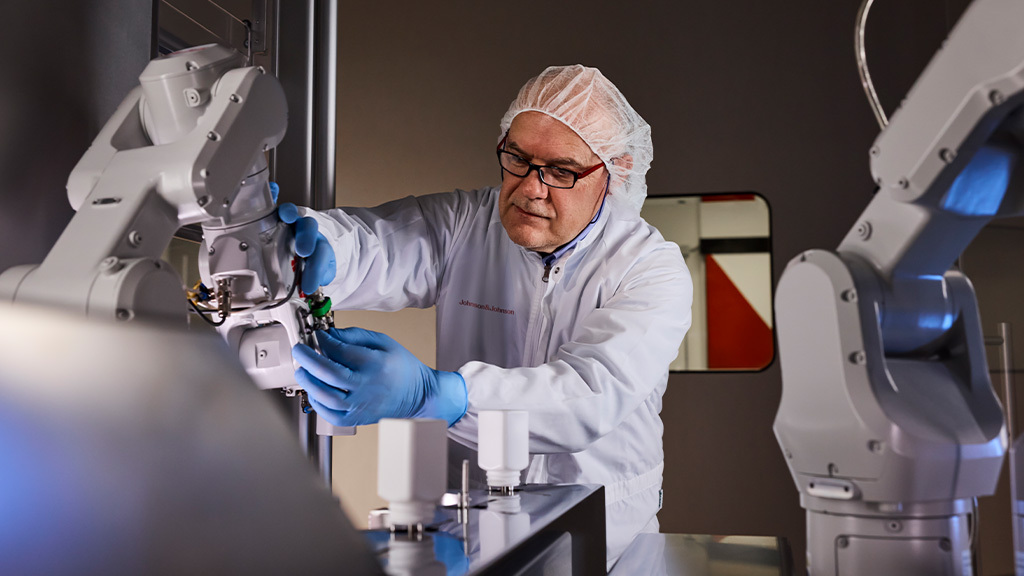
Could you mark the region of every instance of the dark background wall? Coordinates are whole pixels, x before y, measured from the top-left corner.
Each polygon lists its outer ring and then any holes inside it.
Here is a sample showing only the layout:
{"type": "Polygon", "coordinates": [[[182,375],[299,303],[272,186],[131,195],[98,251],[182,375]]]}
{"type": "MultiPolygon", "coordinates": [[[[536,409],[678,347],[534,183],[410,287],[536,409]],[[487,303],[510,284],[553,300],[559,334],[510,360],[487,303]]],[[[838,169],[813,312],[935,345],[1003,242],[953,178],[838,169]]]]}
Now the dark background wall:
{"type": "Polygon", "coordinates": [[[74,214],[68,203],[65,186],[69,174],[105,122],[130,89],[136,85],[139,74],[155,53],[154,14],[155,0],[88,0],[69,2],[58,0],[0,0],[0,10],[4,23],[0,46],[4,57],[4,77],[0,85],[0,271],[17,264],[40,263],[74,214]]]}
{"type": "MultiPolygon", "coordinates": [[[[761,192],[771,205],[775,282],[790,259],[805,248],[835,248],[873,194],[867,152],[879,130],[860,87],[853,47],[858,0],[612,2],[551,1],[537,5],[459,1],[432,3],[342,2],[339,38],[339,204],[361,204],[399,196],[482,186],[499,182],[493,152],[500,117],[522,83],[548,65],[578,63],[600,67],[652,126],[656,153],[648,179],[651,195],[747,190],[761,192]]],[[[802,566],[805,515],[771,429],[782,390],[778,360],[761,373],[678,373],[671,376],[664,407],[666,463],[664,508],[659,516],[663,532],[779,535],[789,537],[802,566]]],[[[891,114],[966,6],[966,0],[890,0],[875,3],[868,22],[867,49],[872,74],[886,110],[891,114]]]]}

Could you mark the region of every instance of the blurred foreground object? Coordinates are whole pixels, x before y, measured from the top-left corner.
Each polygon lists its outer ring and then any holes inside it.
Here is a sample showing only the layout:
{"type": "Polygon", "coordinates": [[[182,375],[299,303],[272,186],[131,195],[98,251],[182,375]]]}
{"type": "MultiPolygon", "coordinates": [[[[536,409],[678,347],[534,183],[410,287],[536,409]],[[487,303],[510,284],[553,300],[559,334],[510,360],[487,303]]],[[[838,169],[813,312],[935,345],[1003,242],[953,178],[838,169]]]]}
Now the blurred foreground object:
{"type": "Polygon", "coordinates": [[[0,306],[0,459],[5,465],[0,484],[0,566],[9,574],[253,574],[312,573],[379,574],[380,570],[367,547],[296,446],[293,432],[256,389],[218,336],[185,332],[181,327],[139,322],[115,324],[23,305],[0,306]]]}

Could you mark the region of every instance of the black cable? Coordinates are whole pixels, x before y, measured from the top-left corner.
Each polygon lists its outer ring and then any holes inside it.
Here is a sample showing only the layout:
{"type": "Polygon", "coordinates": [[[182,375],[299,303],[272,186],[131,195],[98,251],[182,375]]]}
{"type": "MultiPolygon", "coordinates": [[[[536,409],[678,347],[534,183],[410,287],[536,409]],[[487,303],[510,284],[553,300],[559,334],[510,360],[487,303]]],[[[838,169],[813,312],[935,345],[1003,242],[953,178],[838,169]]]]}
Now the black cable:
{"type": "Polygon", "coordinates": [[[226,318],[221,318],[220,322],[215,322],[207,317],[205,312],[199,309],[195,302],[191,298],[187,298],[188,302],[194,310],[196,314],[206,322],[212,326],[218,327],[224,324],[226,318]]]}
{"type": "MultiPolygon", "coordinates": [[[[302,271],[304,267],[304,261],[300,260],[296,268],[295,277],[287,295],[282,299],[274,304],[267,306],[261,309],[268,310],[273,309],[281,306],[290,300],[294,294],[297,287],[301,281],[302,271]]],[[[217,322],[210,320],[206,315],[204,311],[200,310],[191,298],[187,298],[187,300],[196,313],[206,322],[212,326],[218,327],[224,324],[226,317],[217,322]]],[[[244,313],[248,310],[239,310],[234,313],[244,313]]]]}
{"type": "Polygon", "coordinates": [[[293,283],[287,295],[283,299],[276,303],[263,309],[273,309],[279,307],[291,299],[297,287],[301,280],[302,272],[304,265],[304,260],[299,259],[296,269],[293,283]]]}

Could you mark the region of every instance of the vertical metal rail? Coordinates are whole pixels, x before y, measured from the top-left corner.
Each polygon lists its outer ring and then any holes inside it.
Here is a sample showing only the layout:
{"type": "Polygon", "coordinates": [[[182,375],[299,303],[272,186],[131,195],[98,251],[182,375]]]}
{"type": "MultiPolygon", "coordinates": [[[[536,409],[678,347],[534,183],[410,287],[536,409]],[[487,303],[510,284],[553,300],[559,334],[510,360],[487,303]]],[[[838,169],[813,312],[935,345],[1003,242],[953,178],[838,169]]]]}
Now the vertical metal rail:
{"type": "MultiPolygon", "coordinates": [[[[311,107],[314,120],[313,133],[313,207],[321,210],[335,207],[337,75],[337,0],[312,0],[309,11],[313,16],[310,27],[310,62],[314,65],[309,77],[314,81],[311,85],[313,92],[311,107]]],[[[318,438],[320,474],[328,489],[332,489],[333,437],[321,434],[318,438]]]]}
{"type": "Polygon", "coordinates": [[[321,477],[325,483],[328,489],[332,489],[332,474],[333,452],[333,437],[329,435],[318,435],[319,457],[319,462],[321,477]]]}
{"type": "Polygon", "coordinates": [[[1017,435],[1016,424],[1016,409],[1013,370],[1012,326],[1005,322],[1000,322],[998,326],[1001,343],[1001,367],[1003,374],[1005,413],[1009,447],[1008,454],[1011,509],[1012,537],[1014,548],[1014,563],[1017,568],[1016,573],[1020,573],[1020,556],[1022,549],[1021,535],[1018,525],[1018,496],[1016,452],[1015,448],[1017,435]]]}
{"type": "Polygon", "coordinates": [[[315,130],[314,145],[315,156],[314,191],[315,201],[314,206],[318,209],[326,209],[335,207],[336,170],[337,96],[337,21],[338,13],[337,0],[318,0],[315,8],[317,25],[316,32],[316,52],[315,57],[316,95],[314,99],[315,130]]]}
{"type": "Polygon", "coordinates": [[[1017,435],[1016,424],[1015,395],[1013,381],[1012,332],[1011,324],[1002,321],[998,326],[1001,341],[1000,345],[1001,353],[1001,369],[1003,373],[1004,397],[1006,405],[1005,409],[1008,435],[1012,450],[1013,442],[1017,435]]]}

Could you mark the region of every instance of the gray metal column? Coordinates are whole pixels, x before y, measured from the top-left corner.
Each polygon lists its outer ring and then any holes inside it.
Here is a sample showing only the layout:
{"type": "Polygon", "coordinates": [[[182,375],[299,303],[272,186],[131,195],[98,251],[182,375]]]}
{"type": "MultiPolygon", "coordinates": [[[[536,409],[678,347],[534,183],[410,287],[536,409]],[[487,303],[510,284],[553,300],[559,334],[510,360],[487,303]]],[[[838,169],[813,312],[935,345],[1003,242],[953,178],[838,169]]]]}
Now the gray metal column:
{"type": "Polygon", "coordinates": [[[275,35],[277,43],[274,62],[275,72],[284,88],[289,105],[289,121],[287,135],[276,151],[272,163],[275,179],[281,186],[281,200],[319,209],[331,208],[335,205],[336,96],[337,0],[303,0],[278,4],[275,35]]]}
{"type": "Polygon", "coordinates": [[[314,206],[321,209],[331,208],[335,206],[337,123],[337,0],[317,0],[316,10],[317,34],[315,49],[316,50],[315,141],[314,206]]]}

